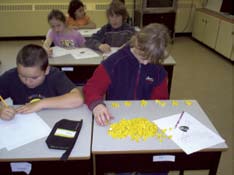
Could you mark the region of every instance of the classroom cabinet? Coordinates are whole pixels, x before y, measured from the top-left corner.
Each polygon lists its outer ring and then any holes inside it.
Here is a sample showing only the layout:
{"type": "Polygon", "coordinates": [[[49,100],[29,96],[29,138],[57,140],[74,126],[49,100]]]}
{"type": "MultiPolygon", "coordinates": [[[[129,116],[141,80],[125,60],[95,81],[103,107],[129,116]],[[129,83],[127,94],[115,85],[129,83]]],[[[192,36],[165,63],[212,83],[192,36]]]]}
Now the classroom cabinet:
{"type": "Polygon", "coordinates": [[[234,28],[233,23],[226,21],[222,20],[220,23],[219,31],[218,33],[216,45],[215,50],[221,54],[228,58],[231,58],[233,62],[234,61],[233,54],[232,56],[233,48],[234,35],[233,26],[234,28]]]}
{"type": "Polygon", "coordinates": [[[200,11],[196,11],[195,14],[194,24],[193,27],[192,36],[203,43],[210,47],[214,49],[215,48],[217,36],[219,28],[220,19],[218,18],[202,12],[200,11]]]}
{"type": "Polygon", "coordinates": [[[229,59],[233,60],[234,62],[234,51],[233,46],[234,36],[234,32],[233,19],[223,14],[205,9],[197,9],[195,13],[194,21],[193,25],[192,36],[199,41],[213,49],[217,52],[229,59]]]}

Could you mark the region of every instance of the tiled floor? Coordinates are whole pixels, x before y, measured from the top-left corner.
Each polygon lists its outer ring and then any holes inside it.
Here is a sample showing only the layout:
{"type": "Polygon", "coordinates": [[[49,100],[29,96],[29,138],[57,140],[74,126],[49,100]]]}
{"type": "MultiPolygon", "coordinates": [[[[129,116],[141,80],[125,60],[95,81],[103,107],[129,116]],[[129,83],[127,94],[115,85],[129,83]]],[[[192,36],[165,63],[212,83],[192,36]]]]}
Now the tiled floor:
{"type": "MultiPolygon", "coordinates": [[[[200,104],[221,135],[225,138],[229,147],[228,151],[223,153],[219,166],[218,175],[232,175],[232,166],[234,163],[233,158],[233,140],[234,142],[233,133],[233,97],[234,99],[233,91],[234,73],[233,68],[233,64],[225,59],[221,56],[204,46],[188,37],[175,38],[175,41],[171,49],[171,53],[176,61],[176,65],[174,69],[174,74],[172,84],[172,88],[171,99],[196,99],[200,104]]],[[[41,41],[0,41],[0,59],[2,63],[0,66],[0,74],[10,68],[15,66],[15,60],[18,50],[24,45],[28,43],[36,43],[40,45],[41,41]]],[[[208,175],[207,171],[195,171],[197,172],[187,171],[185,175],[208,175]]],[[[177,175],[179,172],[170,172],[170,175],[177,175]]]]}

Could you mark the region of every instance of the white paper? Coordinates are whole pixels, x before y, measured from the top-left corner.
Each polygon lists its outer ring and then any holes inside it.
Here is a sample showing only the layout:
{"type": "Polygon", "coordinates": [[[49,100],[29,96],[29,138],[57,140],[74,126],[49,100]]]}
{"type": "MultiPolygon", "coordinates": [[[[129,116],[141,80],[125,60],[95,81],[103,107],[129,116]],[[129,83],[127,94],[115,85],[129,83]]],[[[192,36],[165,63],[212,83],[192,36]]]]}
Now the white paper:
{"type": "Polygon", "coordinates": [[[153,156],[153,162],[166,162],[170,161],[171,162],[175,162],[175,156],[173,155],[155,155],[157,156],[153,156]]]}
{"type": "Polygon", "coordinates": [[[103,53],[103,57],[106,58],[108,57],[119,50],[121,48],[117,47],[111,47],[111,51],[107,53],[103,53]]]}
{"type": "Polygon", "coordinates": [[[25,162],[12,162],[10,163],[11,169],[11,171],[14,172],[25,172],[26,174],[30,174],[32,167],[31,163],[25,162]]]}
{"type": "Polygon", "coordinates": [[[100,56],[94,51],[88,48],[78,48],[70,49],[66,49],[56,46],[54,47],[53,48],[53,57],[59,57],[65,55],[71,54],[75,59],[82,59],[98,57],[100,56]]]}
{"type": "Polygon", "coordinates": [[[100,57],[96,52],[88,48],[77,48],[75,49],[69,50],[71,55],[76,59],[82,59],[89,58],[100,57]]]}
{"type": "Polygon", "coordinates": [[[53,57],[57,57],[69,54],[67,50],[63,48],[56,46],[54,47],[52,47],[53,53],[53,57]]]}
{"type": "Polygon", "coordinates": [[[178,121],[181,115],[182,114],[177,114],[167,117],[162,118],[157,120],[152,121],[156,123],[161,130],[166,129],[166,133],[164,133],[168,136],[172,136],[172,140],[182,149],[188,154],[207,148],[211,147],[217,144],[225,142],[225,140],[204,125],[196,119],[190,114],[186,112],[185,111],[182,117],[179,122],[178,121]],[[178,124],[176,128],[175,129],[176,123],[178,123],[178,124]]]}
{"type": "Polygon", "coordinates": [[[51,130],[49,126],[35,113],[30,113],[32,114],[17,114],[14,119],[13,119],[9,121],[5,121],[0,119],[0,133],[4,133],[5,134],[0,134],[0,138],[2,145],[8,149],[6,150],[11,150],[16,148],[34,141],[41,138],[48,136],[51,130]]]}
{"type": "Polygon", "coordinates": [[[2,143],[0,139],[0,149],[4,148],[5,147],[3,143],[2,143]]]}
{"type": "Polygon", "coordinates": [[[81,29],[77,30],[81,33],[82,36],[86,37],[90,37],[95,33],[101,29],[99,28],[95,28],[97,29],[81,29]]]}

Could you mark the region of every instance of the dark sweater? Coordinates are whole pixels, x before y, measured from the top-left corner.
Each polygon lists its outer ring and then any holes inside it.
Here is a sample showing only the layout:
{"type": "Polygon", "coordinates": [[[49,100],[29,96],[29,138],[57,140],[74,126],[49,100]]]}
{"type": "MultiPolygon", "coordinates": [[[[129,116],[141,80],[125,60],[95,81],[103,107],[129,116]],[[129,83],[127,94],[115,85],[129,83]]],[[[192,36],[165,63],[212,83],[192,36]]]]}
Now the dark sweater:
{"type": "Polygon", "coordinates": [[[121,46],[130,40],[130,39],[135,32],[134,27],[133,27],[126,23],[122,23],[124,24],[120,27],[116,29],[112,28],[113,27],[109,24],[104,25],[97,33],[93,34],[91,38],[86,41],[86,46],[97,51],[100,44],[104,44],[104,43],[109,45],[112,47],[119,47],[121,46]]]}

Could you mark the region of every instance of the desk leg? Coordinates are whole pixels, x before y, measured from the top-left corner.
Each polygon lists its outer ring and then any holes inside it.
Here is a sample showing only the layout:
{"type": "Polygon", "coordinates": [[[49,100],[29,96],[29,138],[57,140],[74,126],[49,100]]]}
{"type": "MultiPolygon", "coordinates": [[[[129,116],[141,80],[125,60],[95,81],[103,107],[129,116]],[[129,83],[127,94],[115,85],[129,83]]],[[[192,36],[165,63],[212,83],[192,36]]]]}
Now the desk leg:
{"type": "Polygon", "coordinates": [[[216,175],[217,173],[217,171],[220,159],[221,155],[221,152],[216,152],[212,162],[212,165],[209,172],[209,175],[216,175]]]}
{"type": "Polygon", "coordinates": [[[168,74],[168,88],[169,98],[171,93],[172,80],[173,76],[173,72],[174,66],[172,65],[165,65],[164,67],[166,70],[168,74]]]}

